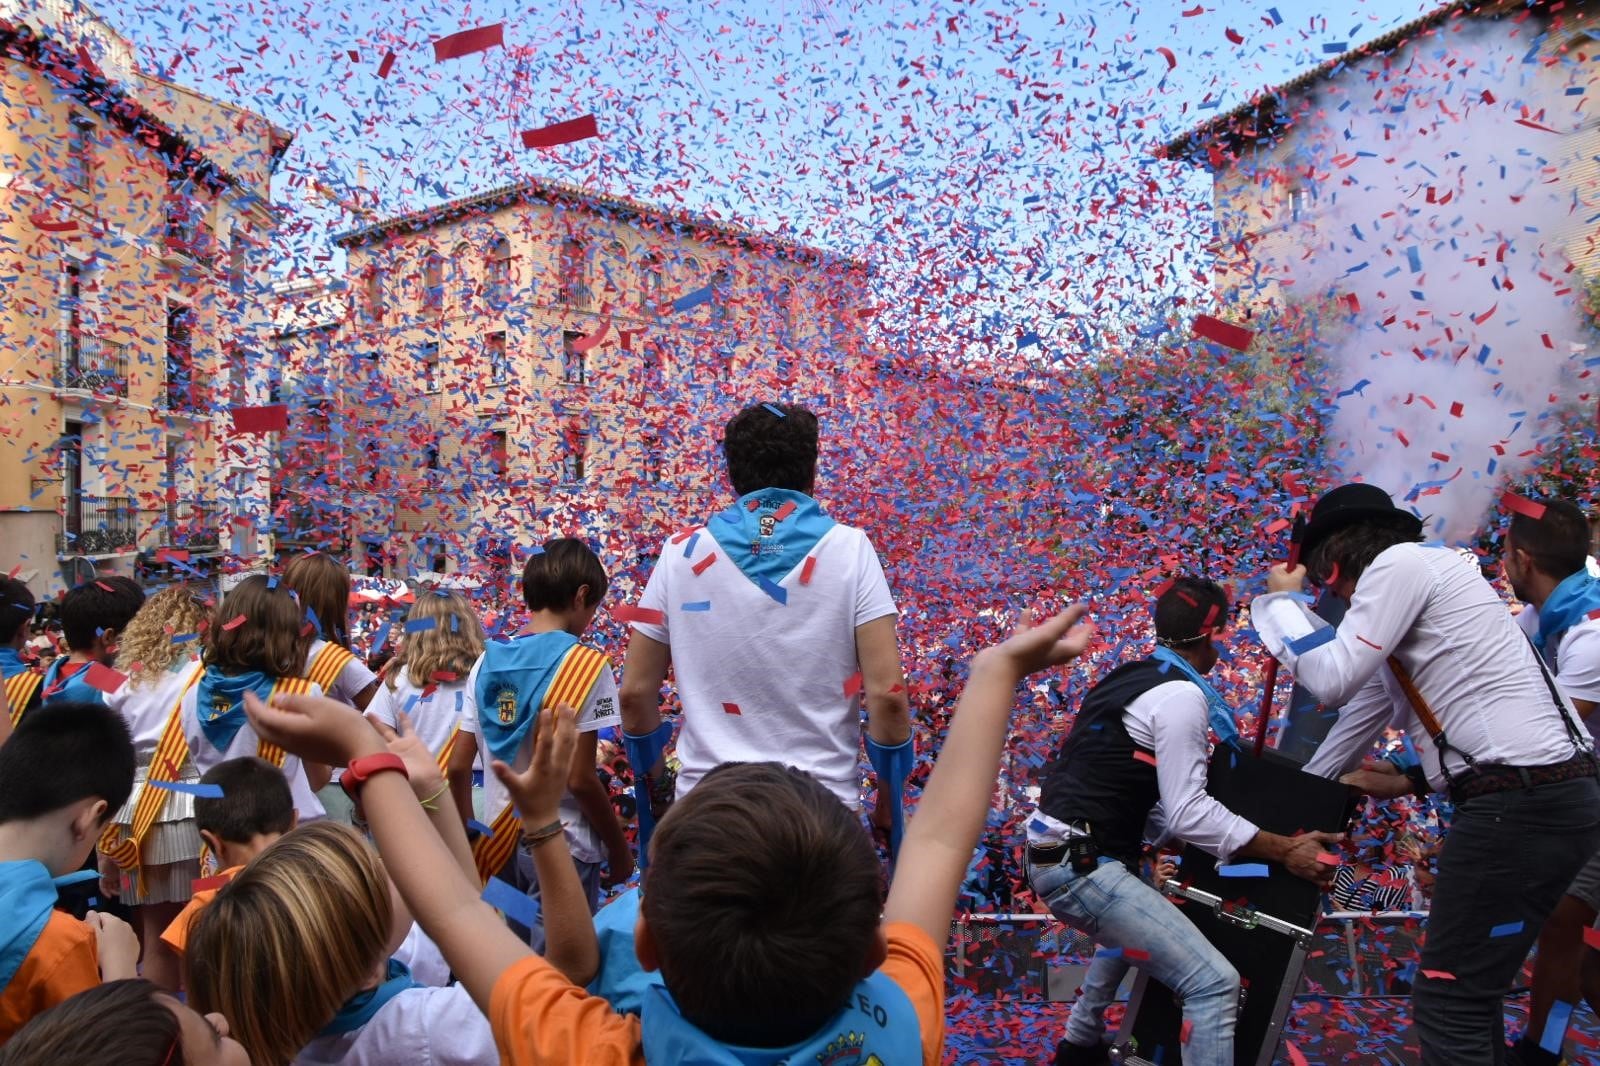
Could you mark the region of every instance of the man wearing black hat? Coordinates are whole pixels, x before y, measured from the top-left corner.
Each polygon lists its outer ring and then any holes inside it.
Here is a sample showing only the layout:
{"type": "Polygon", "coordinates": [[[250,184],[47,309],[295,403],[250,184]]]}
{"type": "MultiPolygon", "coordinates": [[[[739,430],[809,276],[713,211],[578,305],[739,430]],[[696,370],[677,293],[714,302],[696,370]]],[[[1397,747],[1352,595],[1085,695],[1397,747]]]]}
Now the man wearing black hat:
{"type": "Polygon", "coordinates": [[[1443,851],[1412,1005],[1425,1066],[1487,1066],[1504,1060],[1503,998],[1546,918],[1600,840],[1600,783],[1591,740],[1479,568],[1451,550],[1419,544],[1423,524],[1374,486],[1353,484],[1331,490],[1315,505],[1302,545],[1305,567],[1273,567],[1266,594],[1253,601],[1252,620],[1267,647],[1306,688],[1328,703],[1345,702],[1338,721],[1305,770],[1341,780],[1379,798],[1447,789],[1456,809],[1443,851]],[[1422,763],[1404,772],[1391,763],[1362,761],[1389,723],[1406,728],[1422,763]],[[1335,629],[1313,616],[1300,593],[1306,576],[1351,601],[1348,612],[1335,629]]]}

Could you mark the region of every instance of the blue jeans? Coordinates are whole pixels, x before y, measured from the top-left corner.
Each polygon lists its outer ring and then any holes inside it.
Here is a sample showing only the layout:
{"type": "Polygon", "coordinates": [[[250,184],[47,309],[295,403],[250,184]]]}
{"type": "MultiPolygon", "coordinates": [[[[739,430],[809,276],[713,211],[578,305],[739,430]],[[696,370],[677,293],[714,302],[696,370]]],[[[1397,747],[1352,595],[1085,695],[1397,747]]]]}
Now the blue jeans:
{"type": "Polygon", "coordinates": [[[1131,965],[1121,954],[1096,954],[1084,976],[1069,1015],[1065,1036],[1069,1043],[1084,1047],[1096,1046],[1104,1042],[1105,1024],[1104,1013],[1115,1000],[1117,992],[1131,965]]]}
{"type": "MultiPolygon", "coordinates": [[[[1116,862],[1105,862],[1088,875],[1079,875],[1067,864],[1028,867],[1031,886],[1059,919],[1110,947],[1142,952],[1149,957],[1132,961],[1181,997],[1190,1032],[1183,1054],[1185,1066],[1234,1066],[1234,1037],[1241,979],[1235,969],[1174,904],[1116,862]]],[[[1079,1000],[1069,1016],[1068,1037],[1075,1044],[1074,1031],[1092,1034],[1103,1028],[1103,1018],[1092,1017],[1097,1002],[1079,1000]],[[1080,1007],[1085,1016],[1080,1024],[1080,1007]]]]}

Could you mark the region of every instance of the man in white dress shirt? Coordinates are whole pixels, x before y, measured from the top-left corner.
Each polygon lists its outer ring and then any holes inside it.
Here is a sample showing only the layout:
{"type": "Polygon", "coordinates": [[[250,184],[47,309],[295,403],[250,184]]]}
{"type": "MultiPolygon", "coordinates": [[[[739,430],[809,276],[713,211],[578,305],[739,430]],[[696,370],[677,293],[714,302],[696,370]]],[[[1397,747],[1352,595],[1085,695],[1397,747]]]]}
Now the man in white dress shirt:
{"type": "MultiPolygon", "coordinates": [[[[1588,574],[1589,525],[1582,509],[1565,500],[1547,499],[1524,503],[1511,518],[1503,547],[1503,570],[1514,594],[1526,605],[1515,618],[1542,656],[1581,718],[1588,719],[1600,702],[1600,616],[1600,583],[1588,574]]],[[[1599,1003],[1600,979],[1600,957],[1585,947],[1583,935],[1600,913],[1600,852],[1591,857],[1566,891],[1539,934],[1528,1023],[1510,1058],[1525,1066],[1556,1066],[1568,1012],[1562,1009],[1551,1032],[1546,1033],[1553,1007],[1560,1002],[1576,1007],[1580,993],[1593,1004],[1599,1003]]]]}
{"type": "MultiPolygon", "coordinates": [[[[1182,1052],[1186,1066],[1232,1066],[1240,974],[1181,911],[1136,875],[1147,822],[1154,816],[1165,836],[1197,845],[1227,862],[1247,856],[1276,860],[1301,877],[1326,885],[1334,870],[1319,858],[1339,838],[1318,831],[1287,837],[1264,831],[1205,792],[1209,757],[1208,726],[1213,720],[1220,739],[1238,738],[1232,714],[1205,677],[1220,658],[1212,638],[1230,618],[1228,596],[1215,582],[1180,576],[1157,597],[1155,609],[1156,648],[1150,658],[1124,664],[1099,681],[1084,698],[1068,736],[1045,773],[1038,809],[1028,821],[1028,873],[1031,886],[1056,917],[1112,948],[1141,952],[1140,967],[1183,998],[1189,1033],[1182,1052]]],[[[1103,1044],[1105,996],[1084,996],[1075,1004],[1054,1060],[1057,1066],[1096,1066],[1109,1060],[1103,1044]]]]}
{"type": "Polygon", "coordinates": [[[1443,850],[1412,1003],[1424,1066],[1490,1066],[1504,1060],[1503,998],[1544,922],[1580,868],[1600,845],[1600,784],[1589,734],[1546,676],[1537,655],[1478,568],[1450,549],[1419,544],[1422,524],[1375,486],[1351,484],[1327,492],[1313,509],[1302,550],[1307,565],[1289,570],[1280,564],[1268,576],[1269,593],[1254,600],[1251,618],[1265,645],[1305,687],[1328,703],[1345,702],[1337,722],[1305,770],[1340,779],[1380,798],[1447,789],[1456,809],[1443,850]],[[1407,729],[1421,763],[1405,771],[1390,763],[1362,763],[1390,722],[1407,729]],[[1300,589],[1307,575],[1350,601],[1349,611],[1335,629],[1312,614],[1300,589]]]}

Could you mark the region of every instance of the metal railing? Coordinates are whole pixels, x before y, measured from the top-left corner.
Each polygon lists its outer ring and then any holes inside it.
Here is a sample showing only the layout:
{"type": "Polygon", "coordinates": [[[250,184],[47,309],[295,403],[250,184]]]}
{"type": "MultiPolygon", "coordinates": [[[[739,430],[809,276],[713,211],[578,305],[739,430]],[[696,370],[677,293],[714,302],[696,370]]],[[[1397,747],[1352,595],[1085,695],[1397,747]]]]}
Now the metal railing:
{"type": "Polygon", "coordinates": [[[213,504],[199,501],[183,500],[168,504],[166,515],[166,527],[162,534],[162,539],[166,545],[175,548],[195,550],[215,550],[221,546],[221,517],[219,509],[213,504]]]}
{"type": "Polygon", "coordinates": [[[58,554],[97,555],[132,550],[137,544],[137,512],[133,498],[72,495],[63,500],[63,530],[57,537],[58,554]]]}
{"type": "Polygon", "coordinates": [[[60,386],[66,389],[127,397],[129,370],[128,347],[125,343],[107,340],[68,329],[60,329],[56,335],[60,386]]]}

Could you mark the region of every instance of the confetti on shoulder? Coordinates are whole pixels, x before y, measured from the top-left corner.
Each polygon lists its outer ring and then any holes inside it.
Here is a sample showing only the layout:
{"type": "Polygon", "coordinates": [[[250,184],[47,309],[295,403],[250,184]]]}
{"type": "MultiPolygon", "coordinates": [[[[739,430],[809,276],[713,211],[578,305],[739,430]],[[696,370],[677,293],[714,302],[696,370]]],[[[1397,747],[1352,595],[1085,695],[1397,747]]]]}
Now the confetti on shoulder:
{"type": "Polygon", "coordinates": [[[666,620],[663,611],[644,608],[632,605],[623,605],[613,609],[612,615],[616,621],[625,623],[634,622],[649,624],[661,624],[666,620]]]}
{"type": "Polygon", "coordinates": [[[1315,630],[1304,636],[1286,641],[1286,647],[1298,657],[1335,640],[1337,630],[1329,625],[1315,630]]]}

